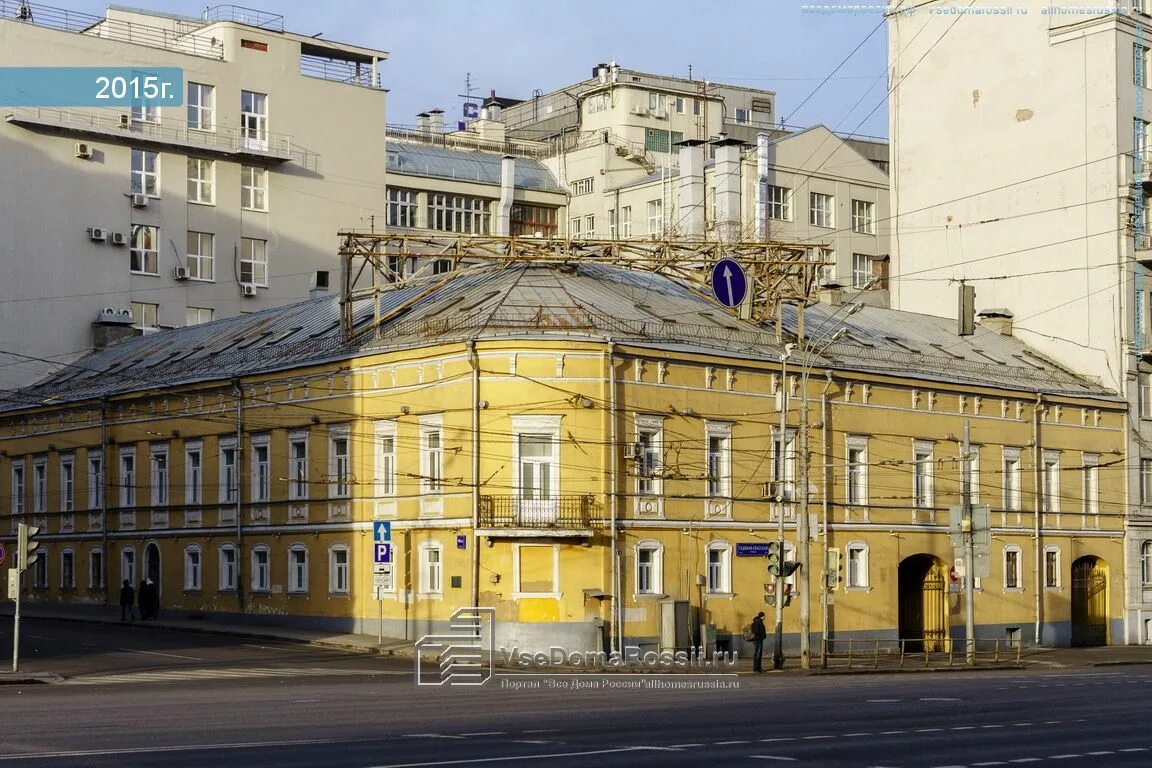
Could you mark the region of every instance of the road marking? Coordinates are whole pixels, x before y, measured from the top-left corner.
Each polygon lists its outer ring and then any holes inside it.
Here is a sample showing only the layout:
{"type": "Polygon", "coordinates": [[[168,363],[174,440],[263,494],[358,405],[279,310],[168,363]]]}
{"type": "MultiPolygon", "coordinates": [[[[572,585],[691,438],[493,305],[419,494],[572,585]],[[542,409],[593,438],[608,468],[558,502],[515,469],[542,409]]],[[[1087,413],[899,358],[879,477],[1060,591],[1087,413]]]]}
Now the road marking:
{"type": "Polygon", "coordinates": [[[949,729],[955,731],[972,730],[976,728],[976,726],[956,726],[949,729]]]}
{"type": "MultiPolygon", "coordinates": [[[[224,668],[220,669],[183,669],[148,672],[138,672],[98,676],[86,676],[67,679],[57,685],[96,685],[153,682],[175,682],[211,679],[218,680],[245,678],[342,675],[365,675],[364,670],[310,668],[224,668]]],[[[377,671],[369,674],[393,675],[410,675],[410,672],[398,672],[377,671]]]]}
{"type": "Polygon", "coordinates": [[[929,702],[952,702],[961,701],[961,698],[945,697],[923,697],[918,700],[929,702]]]}
{"type": "Polygon", "coordinates": [[[497,763],[532,760],[537,761],[544,761],[556,758],[593,756],[651,750],[656,748],[646,747],[624,747],[619,748],[578,752],[556,753],[533,755],[524,755],[482,758],[475,758],[441,761],[378,765],[369,768],[427,768],[435,766],[472,765],[472,764],[497,763]]]}
{"type": "Polygon", "coordinates": [[[1005,765],[1005,761],[986,761],[984,762],[973,763],[973,768],[979,767],[992,766],[1005,765]]]}
{"type": "Polygon", "coordinates": [[[714,742],[714,745],[723,745],[746,744],[751,742],[748,740],[734,740],[730,741],[726,741],[714,742]]]}
{"type": "Polygon", "coordinates": [[[851,732],[853,733],[842,734],[841,737],[845,738],[858,737],[864,737],[874,735],[869,732],[851,732]]]}
{"type": "Polygon", "coordinates": [[[749,755],[748,757],[752,759],[784,761],[797,761],[797,758],[781,756],[761,755],[749,755]]]}
{"type": "Polygon", "coordinates": [[[1031,757],[1023,758],[1013,759],[1008,762],[1012,763],[1023,763],[1040,762],[1042,758],[1031,757]]]}
{"type": "Polygon", "coordinates": [[[893,735],[904,734],[908,732],[905,730],[891,730],[889,731],[879,732],[878,735],[893,735]]]}
{"type": "Polygon", "coordinates": [[[805,740],[819,740],[836,738],[836,735],[811,735],[802,737],[805,740]]]}
{"type": "Polygon", "coordinates": [[[530,729],[521,732],[525,734],[546,733],[552,733],[559,732],[561,729],[530,729]]]}
{"type": "Polygon", "coordinates": [[[290,700],[289,703],[295,704],[316,703],[323,702],[323,699],[299,699],[297,700],[290,700]]]}
{"type": "Polygon", "coordinates": [[[403,734],[403,738],[429,738],[452,739],[461,739],[466,738],[462,735],[453,735],[433,733],[412,733],[408,734],[403,734]]]}
{"type": "Polygon", "coordinates": [[[943,730],[943,728],[936,727],[934,728],[928,728],[918,729],[914,732],[921,733],[938,732],[943,730]]]}
{"type": "Polygon", "coordinates": [[[761,739],[760,743],[783,742],[791,741],[795,740],[793,737],[780,737],[776,738],[761,739]]]}
{"type": "Polygon", "coordinates": [[[997,729],[1005,727],[1001,724],[989,724],[981,726],[981,728],[986,729],[997,729]]]}
{"type": "Polygon", "coordinates": [[[1066,754],[1054,755],[1050,756],[1047,758],[1051,760],[1072,759],[1081,757],[1081,755],[1077,753],[1070,753],[1066,754]]]}
{"type": "Polygon", "coordinates": [[[901,701],[901,699],[867,699],[865,703],[897,703],[901,701]]]}
{"type": "Polygon", "coordinates": [[[214,744],[196,744],[153,747],[144,746],[129,748],[51,752],[27,753],[0,755],[0,761],[122,755],[126,754],[163,753],[233,749],[261,749],[273,747],[319,745],[348,743],[343,739],[310,739],[257,742],[245,742],[214,744]]]}
{"type": "Polygon", "coordinates": [[[670,748],[675,749],[680,749],[696,747],[703,746],[703,743],[687,743],[685,744],[680,744],[670,745],[670,748]]]}
{"type": "Polygon", "coordinates": [[[1104,750],[1100,751],[1095,751],[1086,753],[1087,755],[1092,756],[1098,756],[1109,755],[1114,754],[1114,751],[1108,750],[1104,750]]]}
{"type": "Polygon", "coordinates": [[[511,743],[526,744],[534,744],[539,745],[552,743],[551,741],[545,740],[511,740],[511,743]]]}
{"type": "MultiPolygon", "coordinates": [[[[483,736],[503,735],[507,732],[503,731],[489,731],[487,732],[475,732],[461,733],[460,735],[464,737],[483,736]]],[[[529,731],[525,731],[525,733],[529,733],[529,731]]]]}
{"type": "Polygon", "coordinates": [[[1128,753],[1132,753],[1139,752],[1148,751],[1149,748],[1141,747],[1136,748],[1127,748],[1118,750],[1119,752],[1128,753]]]}
{"type": "Polygon", "coordinates": [[[128,652],[172,658],[201,661],[203,660],[202,658],[150,651],[125,648],[120,648],[119,651],[128,652]]]}

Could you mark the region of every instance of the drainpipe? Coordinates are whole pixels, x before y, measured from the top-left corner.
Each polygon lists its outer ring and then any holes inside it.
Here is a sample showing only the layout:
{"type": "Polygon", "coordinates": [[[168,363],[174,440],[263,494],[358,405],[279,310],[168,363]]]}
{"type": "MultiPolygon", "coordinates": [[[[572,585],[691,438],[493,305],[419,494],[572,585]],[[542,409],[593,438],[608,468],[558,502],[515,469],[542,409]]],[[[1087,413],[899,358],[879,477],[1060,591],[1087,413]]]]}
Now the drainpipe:
{"type": "Polygon", "coordinates": [[[475,534],[479,527],[479,449],[480,445],[479,428],[479,364],[475,337],[468,341],[469,360],[472,368],[472,478],[472,524],[473,528],[471,605],[475,608],[479,605],[480,547],[479,539],[475,534]]]}
{"type": "Polygon", "coordinates": [[[620,557],[618,549],[618,496],[617,492],[619,451],[617,441],[617,399],[614,363],[615,343],[609,338],[607,355],[609,384],[609,446],[610,456],[609,481],[610,485],[608,497],[610,508],[612,560],[613,617],[614,627],[612,647],[613,652],[623,649],[622,604],[622,591],[620,557]]]}
{"type": "Polygon", "coordinates": [[[102,567],[102,579],[104,587],[103,605],[108,608],[110,587],[109,582],[110,568],[109,563],[110,557],[107,518],[107,510],[106,495],[108,471],[107,409],[107,398],[101,398],[100,405],[101,420],[100,424],[101,466],[101,476],[97,481],[99,485],[99,507],[101,522],[103,560],[102,567]]]}
{"type": "Polygon", "coordinates": [[[1034,517],[1034,559],[1035,611],[1035,622],[1034,641],[1036,646],[1040,646],[1042,639],[1043,607],[1043,590],[1041,586],[1041,521],[1045,500],[1043,493],[1043,455],[1040,442],[1040,419],[1046,408],[1043,404],[1043,394],[1037,393],[1033,419],[1034,471],[1034,479],[1036,506],[1034,517]]]}
{"type": "Polygon", "coordinates": [[[244,554],[243,541],[241,487],[243,444],[243,396],[239,378],[232,380],[234,394],[236,401],[236,433],[235,476],[236,496],[235,500],[236,550],[236,590],[238,605],[238,610],[242,615],[245,611],[243,570],[244,554]]]}
{"type": "Polygon", "coordinates": [[[822,617],[820,659],[821,668],[827,668],[827,644],[829,633],[829,607],[828,603],[829,561],[828,555],[829,543],[829,527],[831,475],[832,471],[831,452],[829,442],[830,403],[828,393],[833,381],[833,372],[829,369],[826,373],[826,382],[821,394],[821,441],[822,451],[825,458],[823,471],[821,496],[822,502],[822,538],[825,550],[823,554],[823,569],[820,585],[822,617]]]}

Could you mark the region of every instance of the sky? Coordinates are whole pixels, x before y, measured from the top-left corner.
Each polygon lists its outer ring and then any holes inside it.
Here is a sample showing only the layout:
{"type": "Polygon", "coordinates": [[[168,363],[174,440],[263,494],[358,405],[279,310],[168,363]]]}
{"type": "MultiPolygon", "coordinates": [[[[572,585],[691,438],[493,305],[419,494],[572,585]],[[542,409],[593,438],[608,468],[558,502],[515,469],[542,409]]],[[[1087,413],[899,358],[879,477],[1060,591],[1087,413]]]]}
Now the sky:
{"type": "MultiPolygon", "coordinates": [[[[778,115],[797,127],[822,123],[837,131],[887,137],[886,78],[887,35],[879,12],[823,14],[806,13],[801,2],[774,0],[685,3],[681,0],[585,0],[577,6],[553,0],[341,0],[281,2],[244,0],[245,5],[285,16],[285,30],[386,50],[391,57],[384,65],[384,86],[389,89],[388,123],[412,126],[416,113],[440,106],[450,126],[460,119],[467,76],[470,72],[474,94],[529,98],[537,88],[546,93],[588,78],[595,64],[614,60],[624,68],[657,74],[688,76],[690,64],[694,78],[776,91],[778,115]],[[862,41],[863,45],[824,86],[819,85],[862,41]]],[[[202,0],[122,0],[117,4],[199,16],[207,4],[202,0]]],[[[107,3],[90,0],[51,0],[47,5],[102,16],[107,3]]],[[[822,4],[841,4],[844,0],[815,0],[822,4]]]]}

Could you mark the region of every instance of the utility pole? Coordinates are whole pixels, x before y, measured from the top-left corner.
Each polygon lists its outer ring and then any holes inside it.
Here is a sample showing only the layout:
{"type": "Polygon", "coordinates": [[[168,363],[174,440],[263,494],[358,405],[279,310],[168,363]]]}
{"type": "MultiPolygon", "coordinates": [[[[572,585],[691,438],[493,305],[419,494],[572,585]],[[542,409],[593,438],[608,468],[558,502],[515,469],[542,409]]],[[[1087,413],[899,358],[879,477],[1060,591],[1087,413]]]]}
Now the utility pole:
{"type": "Polygon", "coordinates": [[[783,561],[784,541],[784,522],[782,489],[785,477],[785,454],[787,442],[786,430],[788,403],[787,361],[795,346],[789,343],[781,355],[780,404],[780,422],[777,449],[777,460],[774,467],[778,491],[776,495],[778,522],[777,535],[781,556],[781,567],[775,575],[775,620],[774,647],[772,661],[774,670],[782,669],[784,661],[783,642],[784,565],[783,561]]]}
{"type": "MultiPolygon", "coordinates": [[[[799,606],[800,660],[802,669],[807,670],[811,669],[810,626],[811,614],[810,591],[810,531],[808,511],[809,493],[809,475],[810,457],[808,427],[808,376],[810,361],[806,359],[802,361],[805,373],[801,378],[801,405],[797,438],[800,465],[797,526],[799,571],[799,606]]],[[[798,308],[799,315],[803,317],[803,303],[798,308]]],[[[803,346],[803,336],[799,340],[803,346]]]]}
{"type": "Polygon", "coordinates": [[[970,422],[965,420],[964,425],[962,451],[962,532],[964,537],[965,553],[964,587],[965,591],[966,625],[966,663],[970,666],[975,664],[974,595],[974,580],[975,576],[974,557],[975,552],[973,514],[971,499],[971,467],[970,422]]]}

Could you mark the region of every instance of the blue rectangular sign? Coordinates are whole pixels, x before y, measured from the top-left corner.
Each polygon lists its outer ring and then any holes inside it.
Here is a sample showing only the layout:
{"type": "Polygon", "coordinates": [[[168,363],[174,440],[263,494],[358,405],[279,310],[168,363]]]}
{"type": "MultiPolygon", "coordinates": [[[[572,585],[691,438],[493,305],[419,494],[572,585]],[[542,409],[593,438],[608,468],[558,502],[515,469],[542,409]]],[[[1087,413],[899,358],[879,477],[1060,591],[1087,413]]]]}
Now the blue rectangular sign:
{"type": "Polygon", "coordinates": [[[737,543],[736,548],[736,555],[739,557],[765,557],[768,555],[769,543],[737,543]]]}
{"type": "Polygon", "coordinates": [[[456,544],[458,549],[467,549],[467,539],[466,535],[457,535],[456,540],[456,544]]]}
{"type": "Polygon", "coordinates": [[[374,541],[378,542],[387,541],[391,541],[391,523],[387,521],[377,521],[373,523],[374,541]]]}
{"type": "Polygon", "coordinates": [[[374,545],[374,562],[387,564],[392,562],[392,545],[388,542],[376,542],[374,545]]]}
{"type": "Polygon", "coordinates": [[[184,74],[182,69],[173,67],[0,67],[0,106],[49,107],[175,107],[183,105],[184,74]]]}

